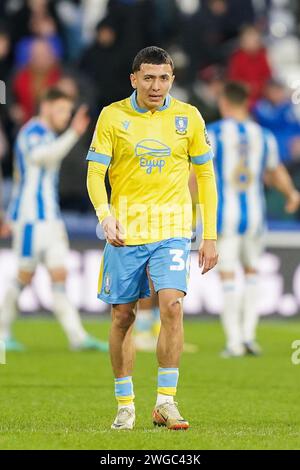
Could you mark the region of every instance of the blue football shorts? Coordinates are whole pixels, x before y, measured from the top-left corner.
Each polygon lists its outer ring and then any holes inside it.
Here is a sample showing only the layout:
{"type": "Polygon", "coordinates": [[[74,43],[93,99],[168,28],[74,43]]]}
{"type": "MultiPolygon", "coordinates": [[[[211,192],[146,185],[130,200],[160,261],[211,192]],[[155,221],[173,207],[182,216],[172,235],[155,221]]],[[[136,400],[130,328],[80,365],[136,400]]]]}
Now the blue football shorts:
{"type": "Polygon", "coordinates": [[[186,295],[189,274],[191,241],[187,238],[171,238],[165,240],[146,244],[121,247],[115,247],[107,243],[105,247],[101,263],[98,288],[98,298],[109,304],[129,303],[150,296],[150,292],[149,281],[147,273],[148,272],[153,283],[155,291],[168,288],[183,291],[186,295]]]}

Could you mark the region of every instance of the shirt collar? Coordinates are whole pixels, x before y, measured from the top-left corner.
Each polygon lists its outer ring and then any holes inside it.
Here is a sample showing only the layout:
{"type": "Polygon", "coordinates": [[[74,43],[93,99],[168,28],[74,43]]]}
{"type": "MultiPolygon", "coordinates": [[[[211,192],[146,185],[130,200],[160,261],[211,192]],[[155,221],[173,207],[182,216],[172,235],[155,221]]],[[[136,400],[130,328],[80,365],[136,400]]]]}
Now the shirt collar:
{"type": "MultiPolygon", "coordinates": [[[[148,109],[143,108],[139,107],[138,103],[137,102],[137,94],[136,90],[135,90],[130,97],[130,101],[132,106],[134,110],[140,113],[145,113],[149,111],[148,109]]],[[[169,108],[171,103],[171,96],[168,94],[166,97],[163,105],[156,110],[158,111],[162,111],[169,108]]]]}

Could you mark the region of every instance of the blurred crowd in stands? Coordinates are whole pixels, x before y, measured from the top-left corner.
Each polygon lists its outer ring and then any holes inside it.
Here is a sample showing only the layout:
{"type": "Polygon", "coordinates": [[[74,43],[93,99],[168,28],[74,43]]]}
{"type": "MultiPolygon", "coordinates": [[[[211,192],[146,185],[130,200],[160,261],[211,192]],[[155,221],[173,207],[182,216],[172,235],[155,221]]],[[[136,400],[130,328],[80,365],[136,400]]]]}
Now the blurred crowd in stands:
{"type": "MultiPolygon", "coordinates": [[[[129,78],[132,60],[138,50],[148,45],[158,45],[167,49],[174,58],[176,70],[176,83],[171,94],[197,106],[208,123],[220,118],[217,103],[218,94],[227,79],[242,81],[248,85],[250,93],[250,111],[257,121],[273,131],[278,140],[281,159],[288,168],[300,190],[300,43],[299,39],[300,2],[291,0],[0,0],[0,78],[6,85],[6,105],[0,104],[0,157],[5,178],[9,180],[12,174],[13,142],[18,129],[35,114],[40,97],[49,86],[56,85],[72,95],[78,103],[88,103],[92,119],[90,129],[62,165],[61,192],[62,208],[80,211],[91,210],[85,188],[86,165],[85,158],[95,121],[102,107],[131,93],[129,78]]],[[[275,217],[279,205],[275,203],[269,214],[275,217]]]]}

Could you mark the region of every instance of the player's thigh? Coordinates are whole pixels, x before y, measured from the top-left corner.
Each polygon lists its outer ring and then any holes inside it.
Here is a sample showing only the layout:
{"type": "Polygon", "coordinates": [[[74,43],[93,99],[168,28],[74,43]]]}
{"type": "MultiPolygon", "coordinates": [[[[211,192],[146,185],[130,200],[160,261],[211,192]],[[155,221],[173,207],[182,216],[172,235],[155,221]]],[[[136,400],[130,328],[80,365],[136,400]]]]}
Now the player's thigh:
{"type": "Polygon", "coordinates": [[[64,281],[66,276],[66,270],[67,258],[69,251],[69,245],[68,236],[64,225],[62,221],[53,221],[44,223],[43,230],[44,239],[43,252],[44,262],[50,274],[52,279],[56,282],[64,281]]]}
{"type": "Polygon", "coordinates": [[[258,269],[259,261],[263,252],[264,248],[264,243],[263,236],[260,235],[256,236],[244,236],[242,240],[241,251],[241,261],[244,268],[252,271],[256,271],[258,269]]]}
{"type": "Polygon", "coordinates": [[[138,299],[150,296],[150,292],[146,269],[149,257],[149,253],[145,245],[140,245],[119,247],[115,247],[107,243],[105,247],[101,262],[98,287],[98,298],[110,304],[123,304],[137,301],[138,299]]]}
{"type": "Polygon", "coordinates": [[[217,243],[217,247],[219,256],[218,260],[218,264],[217,266],[220,273],[231,273],[235,272],[237,266],[240,260],[240,254],[241,240],[240,236],[236,235],[229,236],[219,236],[217,243]]]}
{"type": "Polygon", "coordinates": [[[21,281],[29,279],[33,274],[35,270],[39,260],[39,254],[38,239],[39,237],[38,228],[35,224],[29,223],[15,223],[12,230],[12,244],[13,250],[17,257],[17,261],[18,271],[22,278],[21,281]]]}
{"type": "Polygon", "coordinates": [[[189,239],[185,238],[174,238],[162,241],[151,255],[149,262],[149,271],[153,284],[155,292],[158,292],[163,289],[172,289],[180,291],[186,294],[189,274],[190,262],[190,251],[191,243],[189,239]]]}

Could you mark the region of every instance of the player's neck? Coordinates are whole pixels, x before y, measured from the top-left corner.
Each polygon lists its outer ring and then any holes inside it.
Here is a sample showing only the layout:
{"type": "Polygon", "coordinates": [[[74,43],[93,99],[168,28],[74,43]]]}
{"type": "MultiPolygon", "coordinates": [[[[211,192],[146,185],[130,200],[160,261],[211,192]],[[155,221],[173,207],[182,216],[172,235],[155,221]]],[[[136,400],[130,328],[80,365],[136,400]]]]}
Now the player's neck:
{"type": "Polygon", "coordinates": [[[235,110],[229,113],[225,116],[225,118],[230,119],[232,119],[239,122],[244,122],[248,120],[249,120],[249,115],[248,111],[235,109],[237,110],[235,110]]]}

